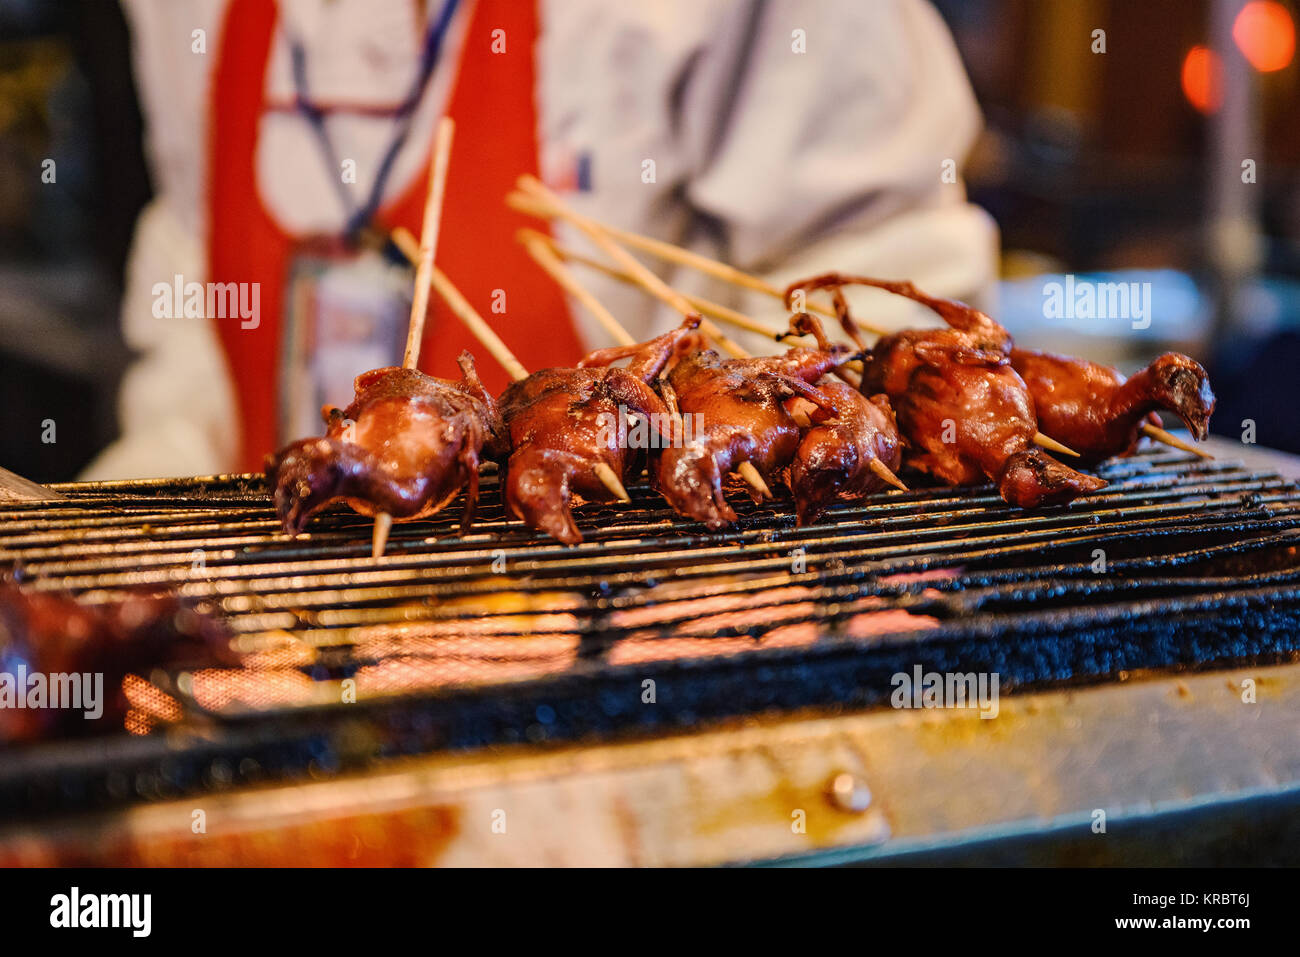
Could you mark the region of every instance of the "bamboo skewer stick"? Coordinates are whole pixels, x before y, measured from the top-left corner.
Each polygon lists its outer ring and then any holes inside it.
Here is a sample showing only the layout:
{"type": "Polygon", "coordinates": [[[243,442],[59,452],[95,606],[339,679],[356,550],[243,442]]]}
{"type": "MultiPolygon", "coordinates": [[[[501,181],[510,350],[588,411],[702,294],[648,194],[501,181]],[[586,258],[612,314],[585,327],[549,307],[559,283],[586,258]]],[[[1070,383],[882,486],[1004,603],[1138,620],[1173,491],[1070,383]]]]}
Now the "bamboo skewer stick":
{"type": "Polygon", "coordinates": [[[1213,455],[1185,442],[1164,429],[1145,422],[1141,428],[1145,434],[1155,440],[1174,448],[1194,454],[1205,459],[1214,459],[1213,455]]]}
{"type": "Polygon", "coordinates": [[[605,487],[620,501],[624,503],[630,503],[631,499],[625,488],[614,471],[608,464],[601,462],[596,462],[593,467],[594,472],[605,487]]]}
{"type": "MultiPolygon", "coordinates": [[[[741,329],[772,339],[781,339],[769,324],[758,321],[732,308],[689,293],[682,293],[683,298],[703,316],[709,316],[741,329]]],[[[640,286],[636,278],[630,274],[559,244],[555,239],[546,234],[530,229],[522,229],[516,235],[522,243],[535,239],[545,244],[563,261],[578,263],[626,284],[640,286]]],[[[834,371],[855,387],[860,383],[857,378],[843,376],[846,371],[863,368],[860,360],[851,360],[834,371]]],[[[711,324],[704,323],[701,327],[707,335],[711,324]]],[[[735,356],[745,359],[747,354],[735,356]]]]}
{"type": "MultiPolygon", "coordinates": [[[[546,187],[533,177],[523,176],[517,181],[520,189],[545,200],[558,217],[574,225],[625,269],[647,291],[686,317],[700,315],[685,298],[609,237],[604,228],[569,210],[546,187]]],[[[762,499],[771,500],[773,496],[765,481],[751,462],[739,463],[736,472],[762,499]]],[[[748,352],[735,344],[729,350],[737,358],[749,358],[748,352]]]]}
{"type": "Polygon", "coordinates": [[[418,363],[429,299],[429,277],[434,265],[434,259],[440,228],[440,222],[455,124],[451,117],[443,117],[439,123],[435,137],[434,158],[431,165],[427,199],[423,212],[422,227],[418,253],[416,278],[403,363],[403,368],[415,368],[418,363]]]}
{"type": "MultiPolygon", "coordinates": [[[[604,226],[572,211],[538,180],[531,176],[521,176],[516,183],[525,194],[538,196],[556,216],[574,225],[623,268],[649,293],[686,316],[699,314],[682,294],[668,286],[664,281],[612,239],[604,226]]],[[[748,353],[713,324],[704,319],[699,329],[713,339],[727,352],[735,358],[748,358],[748,353]]]]}
{"type": "MultiPolygon", "coordinates": [[[[774,297],[784,302],[784,292],[766,281],[728,265],[666,242],[615,227],[590,221],[619,242],[669,262],[690,267],[725,282],[774,297]]],[[[540,218],[551,219],[561,215],[557,200],[525,187],[521,181],[521,191],[507,196],[507,203],[514,209],[540,218]]],[[[686,296],[686,300],[701,313],[761,335],[772,335],[771,330],[735,311],[696,297],[686,296]]],[[[1206,458],[1213,456],[1184,442],[1166,431],[1150,424],[1143,424],[1142,431],[1154,440],[1206,458]]],[[[548,244],[563,258],[582,263],[624,281],[633,277],[563,248],[547,237],[548,244]]],[[[1077,458],[1078,453],[1039,432],[1035,437],[1036,445],[1077,458]]],[[[805,304],[808,310],[830,318],[838,318],[834,310],[812,301],[805,304]]],[[[859,328],[876,335],[885,335],[889,331],[858,322],[859,328]]]]}
{"type": "MultiPolygon", "coordinates": [[[[579,263],[623,283],[640,287],[640,283],[630,274],[563,246],[550,236],[531,229],[522,229],[516,235],[522,243],[535,239],[550,248],[562,261],[579,263]]],[[[751,318],[731,308],[691,294],[683,293],[683,297],[704,316],[710,316],[731,325],[770,339],[781,339],[770,325],[751,318]]],[[[834,370],[835,374],[857,388],[861,380],[852,370],[862,370],[861,360],[852,360],[834,370]]],[[[707,335],[713,326],[703,322],[701,328],[707,335]]],[[[805,416],[802,421],[796,418],[801,427],[809,426],[805,416]]],[[[737,359],[747,357],[748,353],[736,355],[737,359]]]]}
{"type": "Polygon", "coordinates": [[[878,458],[873,458],[869,464],[869,468],[879,477],[886,482],[896,488],[902,491],[909,491],[909,488],[882,462],[878,458]]]}
{"type": "MultiPolygon", "coordinates": [[[[642,286],[687,316],[697,314],[695,305],[704,301],[683,296],[665,285],[645,267],[633,268],[627,273],[607,269],[592,261],[587,262],[618,278],[626,278],[642,286]],[[657,291],[653,288],[656,284],[663,288],[657,291]]],[[[580,218],[571,213],[539,183],[521,178],[520,185],[522,189],[548,197],[548,201],[558,216],[572,222],[617,260],[639,266],[638,262],[628,254],[617,255],[618,246],[602,235],[603,227],[585,228],[580,218]]],[[[736,473],[764,500],[773,500],[774,496],[762,475],[750,461],[744,461],[737,466],[736,473]]],[[[562,254],[558,246],[534,231],[522,231],[521,241],[548,249],[558,260],[562,254]]],[[[742,327],[777,338],[774,331],[738,313],[710,303],[710,307],[722,312],[732,313],[743,320],[742,327]]],[[[891,470],[877,459],[873,459],[870,466],[875,473],[890,484],[906,490],[905,486],[891,470]]],[[[741,348],[737,358],[748,358],[749,354],[741,348]]],[[[611,322],[618,322],[610,315],[611,322]]],[[[570,273],[569,279],[576,283],[570,273]]]]}
{"type": "MultiPolygon", "coordinates": [[[[521,229],[516,236],[525,244],[536,243],[548,248],[560,261],[578,263],[604,275],[629,285],[641,286],[638,280],[628,272],[606,264],[594,258],[581,254],[558,243],[553,237],[531,229],[521,229]]],[[[776,338],[771,327],[728,307],[688,293],[681,293],[682,297],[701,315],[717,319],[739,328],[770,338],[776,338]]]]}
{"type": "MultiPolygon", "coordinates": [[[[435,133],[434,156],[430,168],[428,190],[422,218],[421,238],[414,256],[408,256],[417,267],[407,338],[402,364],[404,368],[413,369],[417,367],[429,301],[429,277],[433,270],[455,124],[451,117],[442,117],[435,133]]],[[[376,514],[372,540],[372,558],[377,559],[383,557],[393,522],[393,516],[386,511],[376,514]]]]}
{"type": "Polygon", "coordinates": [[[0,501],[13,500],[30,500],[34,501],[67,499],[66,495],[30,480],[7,469],[0,467],[0,501]]]}
{"type": "MultiPolygon", "coordinates": [[[[667,262],[690,267],[727,283],[784,300],[784,292],[762,279],[731,266],[666,242],[608,225],[599,224],[611,236],[620,242],[667,262]]],[[[525,188],[521,185],[522,192],[507,196],[507,203],[518,211],[541,218],[549,219],[558,214],[554,201],[525,188]]],[[[808,310],[832,318],[838,318],[833,309],[816,302],[808,302],[808,310]]],[[[888,331],[859,323],[860,327],[877,335],[883,335],[888,331]]]]}
{"type": "Polygon", "coordinates": [[[387,512],[379,512],[375,517],[372,541],[372,559],[378,559],[383,557],[393,522],[393,516],[387,512]]]}
{"type": "Polygon", "coordinates": [[[771,501],[774,497],[762,475],[750,461],[742,461],[737,467],[736,472],[762,499],[771,501]]]}
{"type": "MultiPolygon", "coordinates": [[[[435,265],[430,272],[430,283],[452,312],[471,332],[488,351],[503,367],[515,382],[528,376],[526,370],[492,328],[473,308],[459,291],[435,265]]],[[[414,262],[418,254],[418,246],[412,234],[403,227],[397,227],[391,234],[392,241],[408,260],[414,262]]]]}
{"type": "MultiPolygon", "coordinates": [[[[515,382],[527,378],[528,372],[496,333],[441,271],[434,267],[430,273],[430,281],[434,289],[458,318],[505,369],[515,382]]],[[[592,468],[598,478],[614,496],[623,502],[630,502],[630,497],[618,477],[606,463],[598,463],[592,468]]],[[[413,236],[401,226],[391,233],[395,246],[413,262],[418,250],[413,236]]]]}
{"type": "MultiPolygon", "coordinates": [[[[578,263],[626,284],[640,286],[636,278],[629,273],[572,250],[558,243],[553,237],[531,229],[519,230],[519,239],[527,245],[535,242],[543,245],[562,261],[578,263]]],[[[715,318],[734,326],[768,338],[776,338],[771,327],[731,308],[688,293],[682,293],[683,298],[701,315],[715,318]]]]}
{"type": "Polygon", "coordinates": [[[552,246],[547,243],[543,234],[530,230],[521,230],[517,236],[533,260],[560,286],[577,299],[619,345],[626,346],[636,345],[636,341],[606,307],[581,283],[574,276],[552,246]]]}
{"type": "Polygon", "coordinates": [[[1062,444],[1040,432],[1036,432],[1034,439],[1035,443],[1046,449],[1070,456],[1075,457],[1079,457],[1079,453],[1062,444]]]}

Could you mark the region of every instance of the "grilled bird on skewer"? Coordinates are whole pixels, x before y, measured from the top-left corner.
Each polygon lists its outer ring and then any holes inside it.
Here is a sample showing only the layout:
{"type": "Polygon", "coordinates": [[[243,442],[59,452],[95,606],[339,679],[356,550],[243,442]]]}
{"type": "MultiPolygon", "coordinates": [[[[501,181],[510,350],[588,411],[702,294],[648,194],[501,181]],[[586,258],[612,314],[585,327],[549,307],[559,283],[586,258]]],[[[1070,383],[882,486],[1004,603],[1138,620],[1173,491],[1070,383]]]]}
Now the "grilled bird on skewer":
{"type": "Polygon", "coordinates": [[[985,314],[961,303],[926,296],[909,283],[827,274],[790,286],[787,302],[796,290],[833,289],[838,317],[852,337],[858,336],[839,287],[852,283],[876,287],[919,301],[939,314],[949,325],[948,329],[904,331],[883,337],[874,347],[863,376],[863,391],[886,393],[897,411],[898,423],[908,443],[903,462],[953,485],[977,484],[991,478],[1005,502],[1021,508],[1066,502],[1107,485],[1103,480],[1073,470],[1043,454],[1033,441],[1039,429],[1033,399],[1024,381],[1010,364],[1011,338],[1005,329],[985,314]]]}
{"type": "Polygon", "coordinates": [[[1076,450],[1084,463],[1094,463],[1113,456],[1126,456],[1135,452],[1144,423],[1161,424],[1155,412],[1168,411],[1179,416],[1197,440],[1205,440],[1215,401],[1204,367],[1183,354],[1167,353],[1128,379],[1116,370],[1084,359],[1013,349],[1010,354],[1011,364],[1024,380],[1034,400],[1040,431],[1076,450]]]}
{"type": "Polygon", "coordinates": [[[693,339],[699,316],[686,319],[680,327],[645,343],[593,352],[573,368],[543,369],[509,386],[501,397],[501,412],[510,448],[503,488],[507,505],[514,515],[568,545],[583,541],[570,510],[575,495],[586,501],[609,501],[618,497],[597,474],[597,466],[607,467],[621,483],[637,453],[620,440],[618,425],[622,410],[644,416],[661,427],[670,425],[667,408],[648,383],[656,377],[680,346],[693,339]],[[631,360],[625,368],[611,368],[611,363],[627,358],[631,360]]]}
{"type": "MultiPolygon", "coordinates": [[[[664,394],[673,398],[674,414],[698,414],[705,427],[689,442],[662,450],[655,472],[659,490],[677,510],[715,530],[736,521],[736,515],[724,498],[723,476],[748,462],[767,483],[788,467],[798,448],[803,433],[788,409],[785,401],[796,396],[806,399],[829,417],[838,411],[830,396],[812,384],[849,358],[849,348],[838,344],[829,350],[796,348],[781,356],[723,360],[712,350],[697,351],[680,361],[668,375],[664,394]]],[[[762,494],[751,487],[751,493],[757,502],[762,494]]]]}
{"type": "MultiPolygon", "coordinates": [[[[811,414],[812,426],[804,433],[790,466],[789,485],[794,496],[799,525],[813,524],[836,501],[857,499],[885,488],[889,483],[870,468],[873,461],[880,461],[892,472],[900,467],[903,443],[899,435],[894,412],[887,396],[879,394],[868,397],[846,384],[828,377],[817,386],[835,408],[833,414],[818,407],[811,414]]],[[[828,352],[833,349],[817,317],[804,313],[791,318],[792,333],[815,335],[819,348],[828,352]]]]}
{"type": "Polygon", "coordinates": [[[1167,353],[1127,380],[1119,371],[1087,360],[1014,348],[1010,335],[994,321],[962,303],[926,296],[909,283],[894,283],[828,274],[793,285],[787,295],[797,289],[830,288],[840,321],[852,335],[854,326],[840,287],[845,282],[861,282],[910,298],[931,308],[954,327],[973,330],[987,347],[995,347],[1006,354],[1030,391],[1041,433],[1076,450],[1084,463],[1095,463],[1112,456],[1133,454],[1144,423],[1160,424],[1154,413],[1163,410],[1178,415],[1198,440],[1205,440],[1215,401],[1204,367],[1181,353],[1167,353]]]}
{"type": "Polygon", "coordinates": [[[228,630],[216,619],[199,613],[173,594],[136,593],[105,605],[86,605],[67,594],[34,591],[9,582],[0,582],[0,671],[14,681],[14,693],[23,694],[29,689],[17,685],[17,675],[42,675],[51,687],[57,675],[103,675],[102,721],[86,720],[82,710],[55,707],[29,708],[0,707],[0,742],[30,740],[49,733],[84,734],[119,729],[128,706],[121,687],[125,675],[171,666],[209,666],[235,663],[228,630]]]}
{"type": "Polygon", "coordinates": [[[479,380],[471,354],[460,354],[461,381],[433,378],[413,369],[397,367],[372,370],[355,378],[355,399],[346,410],[324,409],[327,433],[323,438],[297,441],[267,459],[267,477],[274,491],[275,509],[287,533],[301,533],[311,516],[335,501],[345,501],[362,515],[390,514],[399,521],[427,517],[445,506],[464,486],[468,486],[462,531],[471,525],[477,498],[480,454],[494,454],[500,441],[495,402],[479,380]]]}

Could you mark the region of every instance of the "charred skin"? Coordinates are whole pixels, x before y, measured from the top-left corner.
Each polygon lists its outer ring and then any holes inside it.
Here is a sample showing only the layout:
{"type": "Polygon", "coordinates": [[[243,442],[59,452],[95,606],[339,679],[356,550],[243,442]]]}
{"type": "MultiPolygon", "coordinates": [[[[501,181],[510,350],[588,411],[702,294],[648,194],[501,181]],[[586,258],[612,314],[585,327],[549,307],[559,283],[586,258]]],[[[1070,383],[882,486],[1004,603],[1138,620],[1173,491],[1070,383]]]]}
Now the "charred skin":
{"type": "Polygon", "coordinates": [[[856,499],[886,488],[888,484],[871,470],[871,461],[878,460],[894,472],[901,466],[902,447],[894,412],[887,396],[880,393],[869,398],[842,382],[826,381],[819,388],[835,403],[836,414],[819,423],[815,412],[813,426],[805,432],[790,466],[790,487],[795,499],[798,523],[804,525],[815,523],[835,501],[856,499]]]}
{"type": "Polygon", "coordinates": [[[953,330],[939,330],[933,334],[915,330],[886,337],[878,343],[866,370],[864,389],[888,393],[897,413],[898,424],[908,443],[903,463],[957,487],[992,480],[1007,503],[1024,508],[1061,503],[1104,487],[1105,481],[1073,470],[1041,453],[1033,442],[1038,425],[1030,392],[1005,355],[955,343],[942,335],[953,330]]]}
{"type": "Polygon", "coordinates": [[[737,517],[724,498],[723,477],[748,460],[769,483],[787,467],[799,446],[802,431],[784,404],[796,394],[829,409],[830,401],[811,384],[842,362],[847,350],[792,349],[783,356],[724,360],[711,350],[699,351],[681,360],[667,378],[682,416],[697,416],[704,425],[704,434],[663,450],[655,468],[657,486],[668,502],[681,513],[715,530],[734,522],[737,517]]]}
{"type": "Polygon", "coordinates": [[[1041,431],[1079,452],[1082,462],[1093,463],[1114,456],[1132,455],[1141,437],[1141,426],[1147,422],[1160,423],[1153,413],[1165,411],[1178,415],[1198,440],[1205,439],[1215,402],[1204,367],[1190,358],[1179,353],[1167,353],[1127,380],[1117,370],[1083,359],[1015,349],[1011,353],[1011,363],[1024,380],[1034,400],[1041,431]]]}
{"type": "Polygon", "coordinates": [[[415,370],[396,367],[367,371],[355,380],[356,398],[346,410],[326,409],[327,435],[292,443],[267,460],[267,472],[277,514],[286,532],[300,534],[312,516],[334,502],[345,501],[360,514],[390,513],[397,521],[426,517],[438,511],[468,485],[462,531],[470,527],[477,498],[479,460],[485,449],[491,455],[498,443],[495,402],[479,381],[471,357],[465,352],[459,359],[464,377],[457,382],[430,377],[415,370]]]}
{"type": "Polygon", "coordinates": [[[509,450],[503,493],[509,511],[529,525],[570,546],[582,542],[582,536],[574,521],[571,508],[579,501],[614,501],[616,496],[599,480],[594,467],[603,463],[622,481],[639,452],[628,448],[619,424],[635,413],[659,425],[661,431],[668,426],[668,411],[659,395],[648,384],[676,352],[692,341],[699,317],[690,317],[677,328],[643,344],[596,351],[585,357],[576,368],[543,369],[508,387],[500,402],[509,450]],[[610,368],[612,362],[629,359],[626,368],[610,368]]]}

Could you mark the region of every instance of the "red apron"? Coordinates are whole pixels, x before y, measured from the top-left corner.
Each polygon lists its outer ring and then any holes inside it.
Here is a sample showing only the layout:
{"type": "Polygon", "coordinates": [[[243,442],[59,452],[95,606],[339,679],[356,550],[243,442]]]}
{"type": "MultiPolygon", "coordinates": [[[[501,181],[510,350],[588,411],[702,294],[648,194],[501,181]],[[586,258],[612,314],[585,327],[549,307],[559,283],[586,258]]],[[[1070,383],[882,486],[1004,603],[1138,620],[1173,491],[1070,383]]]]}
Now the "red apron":
{"type": "MultiPolygon", "coordinates": [[[[533,53],[538,29],[536,3],[517,0],[475,0],[448,112],[457,122],[436,261],[530,370],[573,363],[582,351],[563,296],[513,239],[517,228],[538,223],[507,209],[501,201],[521,173],[538,173],[533,53]],[[496,316],[489,308],[495,289],[505,290],[507,312],[496,316]],[[491,53],[492,31],[506,30],[507,53],[491,53]]],[[[231,0],[227,13],[211,92],[209,162],[209,282],[260,282],[261,321],[256,329],[242,329],[238,321],[214,319],[237,397],[241,439],[239,468],[260,471],[263,457],[276,446],[277,395],[284,290],[297,238],[282,232],[259,198],[255,170],[258,125],[265,108],[265,76],[278,15],[273,0],[231,0]]],[[[430,374],[458,379],[455,357],[466,347],[475,354],[485,384],[498,394],[509,381],[505,373],[435,296],[431,302],[419,367],[430,374]]],[[[403,225],[418,236],[428,178],[419,175],[411,188],[382,207],[376,218],[385,229],[403,225]]]]}

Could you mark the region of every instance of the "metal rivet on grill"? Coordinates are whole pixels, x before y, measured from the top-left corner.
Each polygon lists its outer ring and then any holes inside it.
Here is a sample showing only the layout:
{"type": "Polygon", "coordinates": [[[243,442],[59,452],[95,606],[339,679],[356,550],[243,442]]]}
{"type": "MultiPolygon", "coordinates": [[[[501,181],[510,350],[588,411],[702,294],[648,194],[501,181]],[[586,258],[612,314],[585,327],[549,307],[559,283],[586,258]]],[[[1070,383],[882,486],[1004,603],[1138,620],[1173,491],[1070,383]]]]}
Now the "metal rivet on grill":
{"type": "Polygon", "coordinates": [[[872,797],[871,792],[864,782],[851,773],[842,772],[833,776],[828,784],[827,793],[832,804],[840,810],[851,813],[863,813],[870,807],[872,797]]]}

